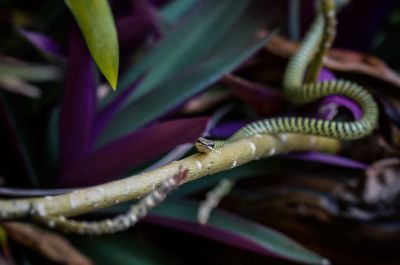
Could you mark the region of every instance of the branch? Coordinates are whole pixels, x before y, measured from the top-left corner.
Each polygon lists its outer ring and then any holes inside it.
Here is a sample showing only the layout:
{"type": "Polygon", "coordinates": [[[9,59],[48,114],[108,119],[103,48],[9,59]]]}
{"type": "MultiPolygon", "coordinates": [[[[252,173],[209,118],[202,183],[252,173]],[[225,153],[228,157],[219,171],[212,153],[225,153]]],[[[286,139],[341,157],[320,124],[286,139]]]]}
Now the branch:
{"type": "Polygon", "coordinates": [[[180,168],[188,170],[185,182],[194,180],[198,178],[230,169],[260,158],[291,151],[316,151],[334,153],[340,149],[340,141],[330,138],[296,134],[280,134],[275,136],[269,135],[257,135],[232,143],[207,154],[199,153],[171,163],[154,170],[97,186],[77,190],[63,195],[24,199],[0,200],[0,220],[23,218],[30,217],[33,206],[43,216],[73,216],[103,208],[142,197],[151,191],[164,180],[176,174],[180,168]]]}
{"type": "Polygon", "coordinates": [[[146,216],[150,210],[151,210],[163,201],[164,201],[168,194],[178,187],[179,185],[187,175],[187,170],[182,170],[175,175],[167,179],[162,181],[160,185],[156,189],[149,193],[137,203],[131,206],[127,212],[116,216],[111,219],[105,219],[98,221],[93,221],[89,222],[85,221],[79,221],[65,218],[65,216],[59,216],[43,215],[34,208],[32,210],[32,218],[47,225],[51,228],[59,229],[67,233],[68,232],[91,235],[99,235],[110,234],[125,230],[135,225],[140,220],[146,216]]]}

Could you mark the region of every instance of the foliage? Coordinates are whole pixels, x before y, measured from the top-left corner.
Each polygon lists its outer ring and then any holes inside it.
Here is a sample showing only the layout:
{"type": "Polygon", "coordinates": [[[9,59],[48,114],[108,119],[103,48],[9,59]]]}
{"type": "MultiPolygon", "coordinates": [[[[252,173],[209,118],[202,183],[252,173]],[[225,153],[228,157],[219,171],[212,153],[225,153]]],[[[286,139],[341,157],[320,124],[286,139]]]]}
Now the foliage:
{"type": "MultiPolygon", "coordinates": [[[[1,161],[2,197],[49,195],[70,188],[90,186],[122,178],[177,159],[194,151],[187,145],[203,134],[225,138],[249,121],[275,115],[300,115],[334,119],[358,118],[361,110],[350,100],[339,97],[330,97],[314,104],[300,108],[287,107],[280,89],[286,60],[295,52],[296,44],[273,35],[278,25],[285,34],[285,7],[293,13],[288,21],[289,33],[296,35],[307,29],[311,18],[309,5],[292,0],[288,7],[281,1],[243,0],[174,0],[64,1],[4,1],[0,2],[0,24],[5,30],[0,46],[0,89],[1,145],[6,155],[1,161]]],[[[360,1],[354,1],[341,12],[337,45],[354,51],[330,51],[320,80],[343,76],[360,82],[373,91],[383,110],[379,131],[363,140],[350,144],[340,155],[325,155],[317,153],[291,154],[258,161],[184,185],[137,227],[120,235],[100,238],[69,237],[75,246],[97,264],[145,264],[186,263],[185,254],[202,255],[198,248],[188,248],[197,244],[209,251],[214,247],[227,251],[233,258],[242,249],[245,261],[264,262],[269,254],[292,261],[314,264],[326,262],[322,255],[340,263],[351,262],[317,244],[319,235],[329,239],[321,223],[333,230],[328,246],[352,244],[353,240],[365,240],[367,248],[378,244],[390,260],[391,246],[398,242],[391,232],[399,234],[398,197],[397,182],[391,177],[398,172],[398,161],[381,160],[399,154],[399,74],[371,55],[359,53],[374,51],[398,70],[398,52],[395,48],[399,8],[395,1],[386,0],[381,4],[368,4],[368,16],[360,11],[360,1]],[[199,226],[194,219],[198,203],[191,200],[203,200],[204,192],[224,178],[236,179],[239,184],[221,205],[227,212],[218,209],[212,214],[209,225],[199,226]],[[174,247],[171,237],[161,243],[153,238],[188,236],[189,242],[174,247]],[[271,227],[295,236],[311,251],[271,227]],[[169,253],[159,250],[166,247],[178,249],[169,253]],[[351,240],[345,241],[340,233],[349,233],[351,240]],[[384,179],[384,183],[374,182],[374,175],[384,179]],[[316,232],[306,235],[308,229],[316,232]],[[206,238],[203,246],[200,237],[206,238]]],[[[40,263],[42,258],[16,248],[11,248],[11,256],[19,263],[40,263]]],[[[86,217],[92,219],[120,213],[124,204],[86,217]]],[[[210,255],[199,260],[217,263],[210,255]]]]}

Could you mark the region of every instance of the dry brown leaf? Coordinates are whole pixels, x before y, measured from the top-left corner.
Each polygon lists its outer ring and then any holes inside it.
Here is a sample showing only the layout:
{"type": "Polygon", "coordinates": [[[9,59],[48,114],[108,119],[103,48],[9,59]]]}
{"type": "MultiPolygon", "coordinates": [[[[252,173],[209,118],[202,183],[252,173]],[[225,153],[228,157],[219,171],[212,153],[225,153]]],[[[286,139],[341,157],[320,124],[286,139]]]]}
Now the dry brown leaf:
{"type": "Polygon", "coordinates": [[[244,102],[257,112],[260,116],[266,116],[280,113],[284,104],[283,103],[283,96],[281,92],[271,87],[255,82],[230,74],[226,74],[221,81],[226,84],[240,100],[244,102]]]}
{"type": "Polygon", "coordinates": [[[186,103],[185,104],[182,109],[182,113],[188,115],[192,115],[202,113],[218,106],[222,103],[229,99],[232,95],[233,94],[229,91],[215,91],[211,92],[206,92],[199,95],[193,98],[186,103]]]}
{"type": "Polygon", "coordinates": [[[396,158],[387,158],[379,161],[373,164],[366,172],[366,177],[362,197],[365,202],[369,204],[384,203],[390,204],[394,203],[397,198],[400,198],[400,159],[396,158]]]}
{"type": "Polygon", "coordinates": [[[305,192],[297,191],[293,191],[283,189],[279,190],[274,190],[276,194],[268,199],[268,201],[263,202],[265,210],[272,209],[277,212],[289,214],[303,216],[312,217],[322,222],[326,222],[331,221],[334,216],[338,214],[338,210],[336,206],[328,201],[326,198],[315,193],[314,194],[305,192]]]}
{"type": "Polygon", "coordinates": [[[2,225],[7,232],[8,237],[22,245],[35,250],[39,252],[51,260],[62,264],[75,265],[92,265],[93,263],[76,249],[65,239],[59,235],[45,230],[30,224],[26,224],[17,222],[4,222],[2,225]]]}
{"type": "Polygon", "coordinates": [[[400,197],[400,159],[396,158],[387,158],[376,162],[369,167],[366,172],[366,176],[363,176],[353,181],[338,185],[335,189],[333,194],[337,199],[341,200],[345,210],[343,211],[342,216],[353,219],[366,220],[373,220],[382,217],[387,217],[395,215],[400,205],[398,201],[400,197]]]}
{"type": "Polygon", "coordinates": [[[400,156],[400,128],[395,125],[394,123],[390,123],[389,125],[388,123],[388,127],[387,131],[390,132],[388,139],[380,135],[377,142],[381,148],[385,151],[386,157],[391,156],[400,156]]]}
{"type": "MultiPolygon", "coordinates": [[[[397,72],[391,69],[380,59],[374,56],[352,51],[341,49],[330,49],[327,54],[324,60],[324,65],[332,70],[364,74],[389,83],[400,88],[400,74],[397,72]]],[[[266,49],[273,54],[287,58],[291,57],[297,50],[299,46],[299,44],[280,36],[273,36],[266,46],[266,49]]]]}

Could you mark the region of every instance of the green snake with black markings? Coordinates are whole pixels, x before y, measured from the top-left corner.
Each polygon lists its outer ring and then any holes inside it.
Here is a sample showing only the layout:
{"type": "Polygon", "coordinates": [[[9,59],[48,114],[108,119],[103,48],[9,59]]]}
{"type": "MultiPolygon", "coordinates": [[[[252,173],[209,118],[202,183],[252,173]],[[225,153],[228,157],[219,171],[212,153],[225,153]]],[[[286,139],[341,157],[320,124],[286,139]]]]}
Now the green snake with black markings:
{"type": "Polygon", "coordinates": [[[330,81],[318,82],[316,79],[322,64],[322,60],[326,51],[331,45],[335,36],[336,24],[335,9],[333,0],[322,0],[318,14],[310,29],[306,35],[297,53],[290,59],[284,75],[284,93],[288,100],[295,104],[306,104],[329,95],[341,95],[349,98],[355,101],[361,108],[363,115],[360,120],[346,122],[325,120],[321,119],[304,117],[284,117],[270,118],[253,122],[243,127],[226,140],[210,140],[202,137],[197,139],[195,146],[199,152],[206,153],[238,140],[258,134],[266,134],[295,133],[329,137],[344,140],[352,140],[364,137],[371,133],[377,124],[378,114],[378,107],[371,94],[359,85],[350,81],[338,79],[330,81]],[[309,74],[304,84],[303,79],[309,65],[309,74]]]}
{"type": "MultiPolygon", "coordinates": [[[[199,152],[207,153],[214,149],[250,136],[260,134],[298,133],[330,137],[345,140],[350,140],[360,138],[369,134],[376,126],[378,115],[377,105],[371,95],[359,85],[345,80],[336,80],[325,82],[316,81],[325,51],[331,46],[335,32],[336,23],[334,9],[333,0],[322,0],[321,10],[297,53],[290,61],[284,76],[284,90],[288,99],[295,104],[305,104],[321,98],[328,95],[335,94],[343,95],[352,99],[359,104],[363,112],[363,116],[360,120],[349,122],[341,122],[302,117],[284,117],[265,119],[248,124],[239,130],[231,137],[224,141],[217,141],[200,138],[196,141],[196,146],[199,152]],[[303,78],[309,64],[307,80],[303,85],[303,78]]],[[[46,216],[46,210],[43,204],[33,203],[31,209],[32,216],[39,221],[46,223],[49,227],[61,229],[70,232],[89,234],[106,234],[124,230],[132,226],[147,214],[149,210],[164,200],[168,193],[178,186],[186,176],[188,170],[184,170],[165,180],[156,188],[136,205],[132,206],[128,212],[110,219],[91,222],[79,221],[67,219],[63,216],[46,216]]],[[[98,187],[99,192],[103,193],[105,189],[98,187]]]]}

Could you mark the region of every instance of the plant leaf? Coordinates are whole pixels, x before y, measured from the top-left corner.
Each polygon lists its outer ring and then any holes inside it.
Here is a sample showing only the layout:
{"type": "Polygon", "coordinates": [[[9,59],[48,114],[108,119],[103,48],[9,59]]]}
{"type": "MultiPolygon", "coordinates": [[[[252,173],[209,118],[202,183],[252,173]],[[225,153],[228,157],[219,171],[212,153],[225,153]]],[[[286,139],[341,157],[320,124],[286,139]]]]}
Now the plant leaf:
{"type": "Polygon", "coordinates": [[[151,212],[150,216],[145,219],[146,221],[174,228],[214,240],[243,249],[265,255],[274,255],[297,262],[309,264],[323,264],[327,262],[324,258],[312,252],[276,230],[269,228],[222,210],[214,210],[206,226],[197,223],[196,217],[199,204],[193,202],[181,200],[167,200],[162,204],[151,212]]]}
{"type": "Polygon", "coordinates": [[[231,0],[216,1],[206,1],[200,6],[201,10],[197,10],[187,23],[182,24],[182,27],[170,32],[169,38],[161,42],[152,52],[149,57],[161,55],[163,61],[157,59],[156,64],[153,64],[146,77],[132,96],[130,100],[139,98],[161,84],[163,80],[182,70],[206,54],[210,49],[223,35],[245,8],[249,1],[247,0],[233,4],[231,0]],[[219,29],[213,29],[217,24],[219,29]],[[175,45],[179,43],[179,47],[175,45]],[[207,16],[204,16],[207,11],[207,16]],[[193,20],[196,25],[193,25],[193,20]]]}
{"type": "Polygon", "coordinates": [[[318,152],[305,152],[307,153],[294,154],[290,154],[286,155],[286,157],[294,159],[296,159],[304,161],[317,162],[326,164],[333,165],[346,168],[362,170],[366,170],[368,167],[368,165],[361,162],[357,161],[344,157],[336,155],[320,153],[318,152]]]}
{"type": "Polygon", "coordinates": [[[268,87],[264,85],[258,84],[233,75],[225,75],[223,80],[226,84],[232,88],[236,96],[253,108],[259,115],[266,116],[276,114],[282,111],[284,103],[283,96],[279,90],[268,87]]]}
{"type": "Polygon", "coordinates": [[[107,0],[87,0],[83,1],[79,0],[65,0],[66,4],[73,14],[83,34],[91,54],[99,68],[115,91],[118,77],[119,59],[119,52],[116,29],[112,13],[107,0]]]}
{"type": "Polygon", "coordinates": [[[132,133],[113,142],[98,150],[81,162],[65,173],[60,182],[65,186],[82,186],[99,184],[113,179],[120,174],[138,165],[163,154],[178,145],[190,142],[194,142],[197,137],[201,136],[206,127],[208,118],[197,118],[174,120],[147,127],[132,133]]]}
{"type": "Polygon", "coordinates": [[[93,122],[92,137],[92,141],[95,142],[95,141],[99,135],[104,129],[112,118],[117,113],[126,97],[135,90],[142,80],[143,78],[141,77],[136,80],[130,87],[126,89],[105,108],[101,109],[95,116],[95,120],[93,122]]]}
{"type": "MultiPolygon", "coordinates": [[[[349,50],[339,49],[330,49],[327,53],[325,62],[324,63],[326,67],[337,72],[354,73],[368,76],[397,87],[400,86],[400,74],[392,69],[381,59],[373,55],[361,53],[349,50]]],[[[299,45],[280,36],[275,36],[267,46],[266,49],[273,54],[287,58],[291,57],[296,52],[299,45]]]]}
{"type": "Polygon", "coordinates": [[[61,49],[61,48],[58,43],[56,43],[53,39],[46,35],[38,32],[32,31],[27,30],[23,28],[18,28],[17,31],[22,36],[33,45],[41,52],[45,54],[50,54],[54,56],[62,56],[61,49]]]}
{"type": "Polygon", "coordinates": [[[172,23],[179,19],[182,14],[183,14],[193,6],[199,0],[176,0],[174,1],[170,1],[170,3],[166,4],[166,5],[161,12],[161,15],[166,22],[168,23],[172,23]]]}
{"type": "Polygon", "coordinates": [[[124,237],[120,235],[111,235],[113,236],[101,237],[73,237],[72,241],[83,253],[89,257],[98,265],[107,265],[111,264],[124,265],[131,265],[136,264],[145,265],[178,264],[167,254],[157,249],[153,246],[138,238],[124,237]]]}
{"type": "Polygon", "coordinates": [[[209,53],[190,68],[179,73],[179,75],[157,87],[153,88],[140,98],[136,100],[116,116],[110,123],[101,136],[98,143],[100,145],[108,142],[111,140],[126,134],[150,122],[175,106],[199,92],[218,80],[222,75],[235,69],[267,42],[266,38],[259,39],[255,36],[265,23],[263,17],[258,14],[254,14],[254,7],[250,12],[246,12],[243,18],[232,26],[223,39],[209,53]],[[135,119],[131,119],[134,115],[135,119]]]}
{"type": "Polygon", "coordinates": [[[228,138],[234,133],[244,126],[249,123],[249,121],[243,120],[234,120],[236,121],[223,122],[219,124],[212,129],[211,128],[210,135],[214,138],[222,138],[220,139],[228,138]]]}
{"type": "Polygon", "coordinates": [[[59,68],[54,66],[46,65],[40,65],[28,64],[28,65],[16,63],[7,62],[0,60],[0,78],[9,78],[11,77],[16,78],[20,78],[24,80],[41,82],[42,81],[50,81],[59,80],[61,76],[61,72],[59,68]]]}
{"type": "Polygon", "coordinates": [[[41,97],[41,90],[37,87],[28,83],[21,79],[15,78],[14,77],[2,78],[0,76],[0,89],[16,94],[22,95],[28,97],[28,98],[37,99],[41,97]]]}
{"type": "Polygon", "coordinates": [[[150,0],[138,0],[136,1],[132,1],[133,9],[128,15],[116,19],[116,29],[117,29],[121,53],[124,53],[124,49],[128,52],[134,51],[148,36],[153,35],[159,37],[160,33],[158,17],[155,16],[156,11],[153,5],[150,0]]]}
{"type": "Polygon", "coordinates": [[[91,140],[90,139],[93,119],[95,111],[96,100],[95,96],[96,82],[94,75],[94,65],[91,57],[77,28],[72,28],[68,58],[68,68],[66,74],[65,90],[60,112],[60,147],[60,160],[64,169],[83,159],[89,153],[91,140]]]}
{"type": "Polygon", "coordinates": [[[339,107],[343,107],[349,110],[352,114],[354,119],[357,120],[361,119],[363,115],[363,113],[360,107],[352,100],[343,96],[337,95],[331,95],[321,99],[318,103],[318,113],[316,114],[318,118],[326,119],[330,116],[329,113],[329,106],[332,105],[337,109],[339,107]],[[326,108],[325,112],[324,108],[326,108]]]}
{"type": "Polygon", "coordinates": [[[209,0],[205,0],[194,6],[183,20],[172,30],[166,33],[163,39],[141,60],[124,75],[119,85],[118,92],[110,95],[104,102],[109,103],[136,80],[146,72],[146,77],[136,91],[127,97],[121,109],[130,105],[134,100],[139,98],[175,75],[186,69],[197,62],[208,53],[213,46],[221,39],[229,28],[244,10],[249,0],[240,1],[239,5],[231,2],[234,0],[224,0],[216,2],[209,0]]]}

